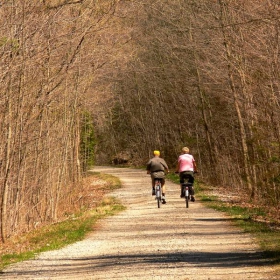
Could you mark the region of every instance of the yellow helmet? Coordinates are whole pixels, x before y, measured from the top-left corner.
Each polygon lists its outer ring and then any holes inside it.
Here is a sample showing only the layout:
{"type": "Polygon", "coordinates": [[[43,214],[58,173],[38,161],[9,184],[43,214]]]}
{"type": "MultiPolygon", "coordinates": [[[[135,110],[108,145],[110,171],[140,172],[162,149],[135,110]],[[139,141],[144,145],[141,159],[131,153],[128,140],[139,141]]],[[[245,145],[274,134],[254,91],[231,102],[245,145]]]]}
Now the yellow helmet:
{"type": "Polygon", "coordinates": [[[156,150],[153,152],[156,157],[156,155],[159,156],[160,155],[160,151],[156,150]]]}

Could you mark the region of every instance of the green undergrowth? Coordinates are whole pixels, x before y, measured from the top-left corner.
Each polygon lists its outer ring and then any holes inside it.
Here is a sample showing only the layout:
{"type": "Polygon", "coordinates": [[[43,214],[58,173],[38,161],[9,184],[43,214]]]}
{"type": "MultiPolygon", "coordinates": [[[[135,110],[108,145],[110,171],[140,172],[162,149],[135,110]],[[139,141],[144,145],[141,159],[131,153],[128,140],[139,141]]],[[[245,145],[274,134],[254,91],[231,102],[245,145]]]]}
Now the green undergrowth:
{"type": "MultiPolygon", "coordinates": [[[[255,205],[249,204],[251,205],[246,204],[243,206],[240,202],[240,205],[230,203],[222,201],[218,196],[211,195],[207,187],[203,184],[196,180],[195,185],[195,190],[196,196],[204,205],[208,207],[224,213],[230,217],[231,221],[245,232],[252,234],[258,244],[263,252],[265,257],[272,258],[276,264],[280,264],[280,225],[274,221],[272,217],[268,216],[268,215],[264,209],[255,205]]],[[[179,175],[171,173],[167,175],[167,178],[174,182],[179,184],[179,175]]]]}
{"type": "MultiPolygon", "coordinates": [[[[97,221],[105,217],[113,215],[125,209],[125,208],[115,197],[105,196],[97,206],[92,209],[83,212],[75,213],[68,219],[64,221],[43,227],[39,229],[26,234],[20,237],[15,241],[18,245],[7,249],[8,252],[3,254],[0,258],[0,269],[2,269],[6,266],[14,263],[33,258],[38,254],[45,251],[54,250],[84,239],[86,235],[94,230],[94,226],[97,221]],[[15,249],[20,247],[24,244],[25,249],[20,251],[15,249]]],[[[100,174],[99,179],[109,181],[108,187],[112,190],[120,187],[120,181],[116,178],[112,176],[100,174]]]]}

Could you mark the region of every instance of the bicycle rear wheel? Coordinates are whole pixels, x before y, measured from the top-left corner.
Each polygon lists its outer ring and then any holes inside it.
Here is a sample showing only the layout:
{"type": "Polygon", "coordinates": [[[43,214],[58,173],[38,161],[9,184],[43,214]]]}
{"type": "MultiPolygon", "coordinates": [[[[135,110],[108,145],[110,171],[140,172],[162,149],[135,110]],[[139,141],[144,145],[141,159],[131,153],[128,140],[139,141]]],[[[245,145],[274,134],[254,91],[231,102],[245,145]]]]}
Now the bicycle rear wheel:
{"type": "Polygon", "coordinates": [[[157,203],[159,209],[161,205],[161,198],[159,197],[157,197],[157,203]]]}
{"type": "Polygon", "coordinates": [[[186,208],[189,208],[189,192],[188,188],[185,188],[185,194],[186,208]]]}
{"type": "Polygon", "coordinates": [[[157,180],[155,184],[156,193],[156,197],[158,208],[160,208],[162,196],[161,189],[161,182],[157,180]]]}

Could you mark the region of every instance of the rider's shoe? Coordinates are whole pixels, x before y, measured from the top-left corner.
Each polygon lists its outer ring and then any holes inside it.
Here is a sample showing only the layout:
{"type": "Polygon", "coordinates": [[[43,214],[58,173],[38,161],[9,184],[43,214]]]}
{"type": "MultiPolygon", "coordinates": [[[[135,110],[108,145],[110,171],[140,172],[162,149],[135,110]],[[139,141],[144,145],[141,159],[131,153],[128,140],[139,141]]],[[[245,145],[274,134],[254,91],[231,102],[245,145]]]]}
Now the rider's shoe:
{"type": "Polygon", "coordinates": [[[162,204],[166,204],[166,200],[164,199],[162,199],[162,204]]]}
{"type": "Polygon", "coordinates": [[[191,201],[194,202],[195,202],[195,200],[194,196],[191,196],[191,201]]]}

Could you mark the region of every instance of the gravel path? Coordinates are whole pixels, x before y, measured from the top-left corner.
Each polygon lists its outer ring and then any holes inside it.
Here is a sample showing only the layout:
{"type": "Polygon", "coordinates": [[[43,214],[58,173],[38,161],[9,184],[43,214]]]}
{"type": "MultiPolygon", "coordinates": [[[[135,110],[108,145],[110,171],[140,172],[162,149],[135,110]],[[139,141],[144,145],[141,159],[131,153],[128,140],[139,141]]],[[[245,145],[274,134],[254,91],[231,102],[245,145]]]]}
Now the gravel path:
{"type": "Polygon", "coordinates": [[[185,208],[184,200],[179,198],[179,186],[170,182],[167,183],[167,204],[158,209],[155,200],[151,195],[150,178],[143,170],[120,168],[96,167],[95,171],[112,174],[120,178],[124,187],[114,192],[114,196],[118,197],[127,206],[127,210],[117,215],[105,219],[99,222],[98,230],[92,233],[84,240],[59,250],[42,253],[36,259],[16,264],[9,267],[0,275],[0,279],[121,279],[148,279],[183,279],[187,280],[196,279],[225,279],[229,280],[236,279],[280,279],[280,275],[275,275],[270,261],[263,258],[251,237],[232,225],[230,218],[218,212],[206,208],[198,201],[191,203],[189,209],[185,208]]]}

